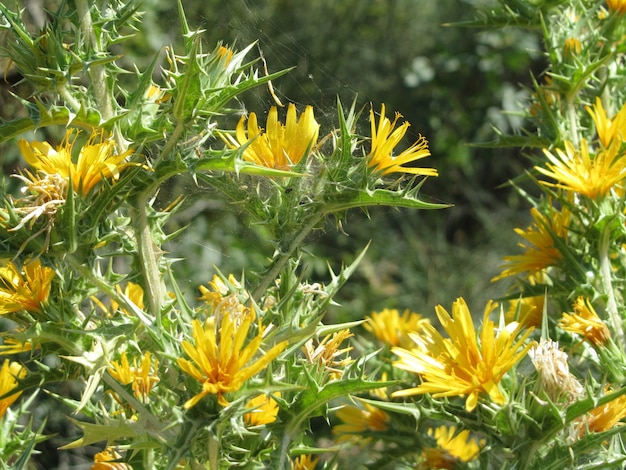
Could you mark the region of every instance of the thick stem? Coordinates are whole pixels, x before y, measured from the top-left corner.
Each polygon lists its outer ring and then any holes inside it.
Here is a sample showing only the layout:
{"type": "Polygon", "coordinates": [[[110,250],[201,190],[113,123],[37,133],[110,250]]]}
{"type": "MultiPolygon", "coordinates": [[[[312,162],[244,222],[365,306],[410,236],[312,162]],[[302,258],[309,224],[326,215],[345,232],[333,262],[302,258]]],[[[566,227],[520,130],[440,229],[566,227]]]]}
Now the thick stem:
{"type": "Polygon", "coordinates": [[[612,282],[612,273],[609,255],[609,249],[611,241],[611,230],[607,226],[603,232],[599,244],[598,251],[600,266],[600,273],[602,285],[604,292],[607,296],[607,304],[606,308],[615,338],[615,341],[622,350],[624,346],[624,335],[621,318],[619,313],[612,282]]]}
{"type": "Polygon", "coordinates": [[[153,317],[157,319],[157,325],[161,324],[161,317],[162,303],[166,294],[166,290],[159,266],[159,260],[162,253],[153,240],[147,213],[151,191],[145,191],[138,199],[137,207],[134,211],[136,215],[135,236],[137,240],[138,249],[138,253],[145,280],[146,290],[146,295],[149,307],[149,311],[153,317]]]}

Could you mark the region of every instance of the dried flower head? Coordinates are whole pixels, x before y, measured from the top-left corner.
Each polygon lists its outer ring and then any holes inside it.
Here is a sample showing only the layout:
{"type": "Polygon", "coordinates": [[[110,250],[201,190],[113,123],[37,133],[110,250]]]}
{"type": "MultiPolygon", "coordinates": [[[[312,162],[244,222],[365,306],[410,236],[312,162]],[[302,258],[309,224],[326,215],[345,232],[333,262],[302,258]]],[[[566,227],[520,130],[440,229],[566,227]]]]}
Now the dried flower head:
{"type": "Polygon", "coordinates": [[[558,343],[551,340],[546,340],[542,338],[539,343],[533,346],[529,351],[529,355],[539,375],[539,386],[553,402],[560,402],[571,403],[577,400],[581,395],[583,391],[583,387],[575,377],[569,372],[568,358],[567,354],[559,349],[558,343]]]}
{"type": "Polygon", "coordinates": [[[315,346],[314,341],[312,338],[307,341],[303,347],[304,352],[309,362],[314,364],[316,363],[321,367],[330,372],[331,379],[335,379],[340,378],[343,374],[343,369],[354,361],[347,354],[352,350],[351,346],[341,349],[341,344],[347,339],[353,336],[349,329],[344,329],[326,337],[315,346]],[[343,358],[340,357],[345,354],[343,358]]]}

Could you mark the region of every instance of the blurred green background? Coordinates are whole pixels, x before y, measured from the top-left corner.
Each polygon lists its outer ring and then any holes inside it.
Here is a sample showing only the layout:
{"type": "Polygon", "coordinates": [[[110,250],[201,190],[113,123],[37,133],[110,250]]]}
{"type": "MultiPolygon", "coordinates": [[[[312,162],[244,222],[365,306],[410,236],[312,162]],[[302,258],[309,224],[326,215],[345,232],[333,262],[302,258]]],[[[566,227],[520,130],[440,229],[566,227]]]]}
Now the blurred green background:
{"type": "MultiPolygon", "coordinates": [[[[522,173],[527,163],[518,150],[495,149],[472,145],[495,139],[493,126],[510,133],[518,132],[523,123],[518,115],[525,102],[524,85],[542,70],[540,37],[532,31],[511,28],[487,30],[445,25],[475,19],[477,6],[485,7],[487,0],[314,0],[307,2],[295,0],[183,0],[190,26],[205,30],[206,50],[211,50],[218,41],[237,49],[258,41],[250,56],[263,54],[269,73],[292,66],[296,69],[272,84],[282,103],[313,104],[322,135],[336,125],[336,97],[348,108],[353,99],[365,111],[361,122],[365,136],[369,134],[367,118],[371,104],[377,111],[384,102],[389,116],[397,110],[411,123],[405,145],[410,145],[420,132],[429,139],[432,156],[420,163],[437,168],[441,176],[427,180],[421,191],[425,200],[455,204],[452,208],[435,211],[414,211],[373,208],[368,212],[352,211],[340,228],[330,219],[325,232],[314,234],[309,240],[306,278],[322,282],[328,278],[327,262],[336,270],[344,263],[348,263],[371,241],[369,251],[352,279],[341,292],[326,322],[351,321],[386,307],[411,310],[432,316],[437,303],[449,309],[453,300],[463,296],[476,316],[481,314],[486,301],[506,292],[506,283],[491,284],[504,255],[513,254],[518,241],[512,229],[528,225],[528,210],[518,195],[504,183],[522,173]]],[[[188,195],[184,208],[171,219],[171,230],[192,223],[185,233],[167,246],[171,257],[185,258],[173,265],[183,288],[194,297],[198,285],[211,279],[216,265],[225,273],[259,270],[271,251],[261,231],[246,228],[239,213],[187,179],[173,180],[161,196],[173,199],[179,194],[188,195]]],[[[164,63],[163,47],[181,43],[176,1],[144,0],[142,28],[125,47],[126,61],[141,69],[160,51],[164,63]]],[[[9,93],[27,98],[31,92],[9,68],[1,83],[0,117],[9,120],[22,114],[22,107],[9,93]]],[[[59,443],[52,440],[42,446],[48,468],[91,468],[85,456],[62,451],[58,456],[52,454],[59,443]]],[[[24,9],[24,16],[36,29],[59,1],[4,1],[24,9]]],[[[262,116],[275,104],[266,86],[241,97],[246,109],[262,116]]],[[[0,163],[5,174],[12,174],[21,163],[15,140],[0,146],[0,163]]],[[[15,190],[18,181],[5,177],[7,191],[15,190]]],[[[39,410],[45,414],[47,400],[43,398],[39,410]]],[[[2,74],[9,64],[1,61],[2,74]]]]}

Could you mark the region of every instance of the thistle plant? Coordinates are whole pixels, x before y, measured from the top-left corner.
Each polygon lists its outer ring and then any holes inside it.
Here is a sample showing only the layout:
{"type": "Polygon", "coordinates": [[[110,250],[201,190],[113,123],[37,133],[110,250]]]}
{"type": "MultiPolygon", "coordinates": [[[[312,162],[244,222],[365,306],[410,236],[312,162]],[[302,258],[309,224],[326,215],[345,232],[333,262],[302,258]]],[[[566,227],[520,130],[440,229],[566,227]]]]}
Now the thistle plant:
{"type": "Polygon", "coordinates": [[[27,468],[38,459],[39,444],[49,438],[45,420],[35,419],[37,404],[45,395],[71,411],[61,417],[75,436],[60,443],[60,454],[86,447],[94,468],[308,468],[337,465],[337,448],[322,449],[310,427],[312,418],[331,419],[335,402],[386,386],[368,367],[373,350],[361,357],[352,356],[352,330],[361,323],[325,324],[324,317],[335,296],[366,252],[359,246],[354,263],[329,272],[326,284],[307,279],[303,251],[311,233],[325,228],[330,217],[339,225],[349,210],[380,206],[434,209],[446,206],[421,200],[421,183],[438,172],[420,165],[430,154],[425,136],[404,150],[401,143],[409,126],[397,112],[390,120],[383,105],[371,105],[371,135],[361,132],[367,117],[354,103],[346,108],[338,101],[334,125],[318,124],[313,107],[272,107],[263,126],[256,117],[265,110],[244,113],[247,92],[254,88],[271,95],[272,82],[288,71],[266,74],[253,54],[254,46],[206,45],[201,31],[191,30],[179,1],[181,42],[162,48],[143,70],[123,55],[129,36],[142,33],[140,3],[76,1],[72,7],[62,1],[39,32],[26,27],[19,10],[0,4],[0,25],[10,36],[2,52],[32,94],[13,97],[22,104],[26,116],[0,122],[0,142],[20,148],[24,163],[13,176],[21,186],[21,193],[4,192],[0,209],[0,312],[2,319],[0,390],[0,467],[27,468]],[[223,273],[219,266],[194,268],[208,273],[204,284],[189,290],[179,277],[165,247],[182,232],[167,223],[186,203],[185,194],[167,194],[170,180],[184,176],[196,186],[194,192],[234,210],[249,227],[262,226],[267,240],[264,266],[251,266],[240,273],[223,273]]]}
{"type": "Polygon", "coordinates": [[[71,411],[63,418],[76,435],[60,443],[60,453],[87,447],[94,469],[347,468],[622,468],[626,459],[621,422],[626,416],[623,286],[626,275],[624,189],[626,119],[623,62],[626,7],[619,1],[515,1],[482,11],[475,25],[531,27],[544,35],[546,69],[533,79],[524,113],[528,127],[522,136],[499,133],[495,145],[520,147],[531,163],[528,172],[511,182],[530,205],[530,226],[510,227],[520,239],[520,252],[506,256],[493,282],[509,281],[507,296],[488,302],[481,317],[472,312],[461,294],[451,306],[435,306],[433,319],[418,305],[384,309],[352,323],[329,323],[325,315],[367,251],[358,246],[353,263],[329,272],[325,283],[308,277],[305,254],[311,233],[327,229],[331,218],[339,228],[348,211],[386,206],[425,209],[445,208],[419,197],[424,180],[438,171],[422,165],[429,154],[427,138],[420,135],[412,145],[403,145],[409,124],[381,104],[337,106],[334,123],[318,122],[314,106],[272,106],[263,122],[261,109],[244,112],[249,90],[271,95],[283,70],[269,75],[254,56],[255,46],[210,45],[188,24],[181,1],[178,6],[182,42],[164,47],[144,69],[130,65],[122,52],[129,35],[141,32],[139,3],[75,1],[75,8],[62,3],[41,31],[31,32],[16,9],[0,4],[0,26],[11,34],[4,53],[33,94],[15,97],[25,108],[25,117],[0,122],[0,142],[18,147],[25,161],[14,177],[21,185],[21,193],[4,193],[0,210],[0,312],[3,322],[0,379],[0,465],[4,468],[29,468],[48,436],[45,421],[35,419],[38,401],[47,396],[71,411]],[[176,194],[168,184],[181,176],[194,183],[194,192],[233,210],[247,227],[261,227],[267,243],[259,248],[266,263],[234,274],[213,266],[202,285],[187,288],[166,248],[183,230],[168,223],[185,207],[187,193],[176,194]],[[330,424],[327,434],[315,433],[319,421],[330,424]]]}

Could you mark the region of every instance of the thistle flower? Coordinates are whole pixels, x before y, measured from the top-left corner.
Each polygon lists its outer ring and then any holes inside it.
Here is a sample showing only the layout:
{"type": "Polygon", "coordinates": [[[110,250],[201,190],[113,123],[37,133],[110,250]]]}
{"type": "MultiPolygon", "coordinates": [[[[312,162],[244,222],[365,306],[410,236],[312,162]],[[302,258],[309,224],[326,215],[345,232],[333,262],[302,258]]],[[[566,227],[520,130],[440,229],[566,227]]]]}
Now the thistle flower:
{"type": "Polygon", "coordinates": [[[590,302],[590,300],[580,296],[576,300],[573,306],[574,310],[573,314],[564,313],[558,325],[566,331],[578,334],[582,336],[596,347],[602,346],[606,344],[610,341],[610,332],[607,326],[598,316],[590,302]]]}
{"type": "Polygon", "coordinates": [[[541,181],[542,184],[559,188],[586,196],[592,199],[598,199],[607,195],[611,189],[620,184],[626,174],[626,160],[619,151],[619,145],[612,145],[608,148],[598,150],[592,157],[586,139],[581,139],[580,150],[576,150],[573,144],[569,141],[565,141],[565,150],[556,149],[554,154],[544,148],[544,153],[548,160],[546,164],[547,168],[536,166],[536,170],[548,177],[554,179],[556,183],[541,181]]]}
{"type": "Polygon", "coordinates": [[[606,0],[607,5],[610,11],[614,12],[621,16],[622,14],[623,16],[626,12],[626,0],[606,0]]]}
{"type": "MultiPolygon", "coordinates": [[[[615,399],[593,409],[578,422],[577,431],[578,436],[582,437],[587,433],[596,433],[606,431],[611,429],[617,425],[621,425],[620,421],[626,417],[626,395],[621,395],[615,399]]],[[[607,386],[607,393],[611,391],[607,386]]]]}
{"type": "MultiPolygon", "coordinates": [[[[23,378],[26,374],[26,369],[20,364],[16,362],[12,362],[7,359],[5,359],[0,370],[0,396],[3,396],[9,393],[18,386],[17,378],[23,378]]],[[[18,399],[22,392],[20,391],[0,399],[0,420],[5,414],[7,409],[18,399]]]]}
{"type": "Polygon", "coordinates": [[[422,452],[418,469],[428,470],[437,469],[453,469],[458,467],[462,463],[466,463],[477,458],[481,448],[486,444],[484,440],[477,441],[476,439],[470,438],[470,434],[468,430],[464,430],[457,433],[454,426],[449,427],[444,425],[437,428],[432,428],[428,430],[428,435],[432,437],[436,440],[437,446],[433,448],[427,447],[422,452]]]}
{"type": "Polygon", "coordinates": [[[330,380],[342,377],[343,369],[354,361],[347,354],[352,348],[352,346],[340,349],[341,344],[347,339],[353,336],[349,329],[344,329],[331,335],[328,335],[315,346],[312,338],[307,341],[303,347],[304,352],[309,362],[314,364],[316,363],[325,369],[330,372],[330,380]],[[338,358],[345,353],[347,355],[342,359],[338,358]]]}
{"type": "Polygon", "coordinates": [[[524,327],[537,327],[541,325],[543,314],[545,300],[545,296],[541,295],[542,296],[533,296],[516,299],[510,301],[508,310],[505,317],[507,322],[517,321],[524,327]]]}
{"type": "Polygon", "coordinates": [[[52,279],[54,278],[55,274],[53,269],[49,267],[42,267],[40,259],[28,262],[23,265],[22,270],[19,270],[14,263],[10,261],[4,266],[0,268],[0,315],[17,312],[24,310],[33,313],[40,313],[42,305],[46,304],[50,292],[52,279]]]}
{"type": "MultiPolygon", "coordinates": [[[[244,420],[251,426],[257,426],[272,423],[276,421],[279,410],[276,400],[271,396],[266,394],[262,394],[248,401],[246,405],[246,409],[251,409],[253,410],[243,415],[244,420]]],[[[279,398],[281,396],[280,392],[276,392],[274,395],[279,398]]]]}
{"type": "Polygon", "coordinates": [[[565,40],[563,47],[563,58],[566,59],[570,56],[575,56],[581,54],[581,41],[577,38],[570,37],[565,40]]]}
{"type": "Polygon", "coordinates": [[[131,368],[125,350],[121,355],[121,362],[116,361],[112,361],[108,370],[111,376],[124,385],[132,384],[133,394],[143,402],[147,402],[148,394],[160,379],[157,374],[158,368],[158,360],[156,357],[152,365],[152,357],[150,351],[143,355],[139,366],[137,366],[137,361],[135,357],[131,368]]]}
{"type": "Polygon", "coordinates": [[[26,183],[21,192],[27,195],[15,201],[15,212],[23,216],[19,224],[10,230],[15,231],[20,229],[30,222],[29,227],[31,228],[36,220],[40,217],[44,215],[48,217],[48,227],[52,226],[54,218],[59,208],[65,203],[67,191],[67,182],[60,174],[48,174],[40,172],[34,174],[26,170],[23,174],[13,175],[26,183]]]}
{"type": "Polygon", "coordinates": [[[246,145],[243,155],[244,160],[269,168],[283,170],[289,170],[292,166],[297,165],[317,142],[319,130],[319,125],[315,120],[312,106],[307,106],[303,114],[298,119],[295,106],[290,104],[287,111],[286,122],[283,126],[278,120],[276,107],[271,107],[267,119],[265,132],[258,126],[256,114],[250,112],[247,125],[247,133],[244,125],[245,117],[241,118],[236,129],[236,139],[229,135],[222,135],[223,140],[230,148],[235,149],[246,145]]]}
{"type": "Polygon", "coordinates": [[[419,375],[423,383],[417,387],[394,392],[391,397],[401,397],[419,394],[430,393],[435,397],[468,396],[465,406],[467,411],[473,411],[477,405],[479,394],[486,393],[496,404],[504,404],[506,398],[498,385],[501,379],[526,353],[532,344],[523,345],[533,329],[526,330],[517,340],[522,325],[516,322],[506,324],[497,331],[494,324],[488,317],[496,304],[488,302],[484,313],[482,329],[478,338],[469,309],[463,299],[459,298],[452,305],[452,316],[441,306],[436,306],[436,313],[449,338],[444,338],[431,324],[425,324],[419,334],[409,333],[417,347],[410,350],[398,347],[392,348],[392,352],[399,356],[400,360],[393,362],[394,366],[419,375]]]}
{"type": "MultiPolygon", "coordinates": [[[[218,309],[228,295],[231,289],[228,284],[226,284],[220,276],[214,275],[213,280],[208,282],[209,288],[201,285],[199,288],[201,295],[198,299],[203,301],[214,310],[218,309]]],[[[231,273],[228,278],[228,283],[237,289],[243,289],[241,284],[231,273]]]]}
{"type": "Polygon", "coordinates": [[[608,149],[615,141],[620,146],[626,136],[621,134],[625,131],[626,121],[626,105],[624,105],[618,113],[611,119],[608,118],[604,109],[601,98],[596,97],[596,101],[593,107],[586,106],[587,111],[593,119],[600,144],[604,149],[608,149]]]}
{"type": "Polygon", "coordinates": [[[263,334],[265,330],[259,322],[257,335],[244,346],[245,341],[254,318],[253,310],[248,310],[243,316],[236,318],[227,312],[217,322],[216,317],[207,318],[204,328],[198,320],[192,320],[194,345],[186,340],[181,345],[191,360],[180,358],[176,361],[181,369],[202,384],[202,390],[184,404],[185,410],[193,407],[205,396],[211,394],[216,395],[219,405],[228,406],[228,401],[223,397],[226,393],[239,390],[246,381],[261,371],[287,347],[288,341],[281,342],[273,346],[257,360],[251,360],[259,350],[263,341],[263,334]]]}
{"type": "Polygon", "coordinates": [[[413,162],[431,155],[426,138],[420,135],[416,142],[397,156],[393,157],[393,151],[405,135],[410,124],[406,122],[402,123],[396,130],[395,125],[402,116],[397,112],[392,123],[385,115],[385,108],[384,103],[381,107],[380,119],[377,127],[374,110],[370,110],[371,136],[371,150],[367,157],[367,165],[376,172],[384,175],[396,172],[427,176],[438,176],[437,170],[432,168],[407,167],[402,165],[413,162]]]}
{"type": "Polygon", "coordinates": [[[547,340],[542,338],[538,344],[532,346],[529,351],[529,355],[539,375],[539,386],[553,402],[565,401],[567,403],[571,403],[577,400],[583,392],[583,387],[574,376],[570,373],[567,358],[567,354],[559,349],[558,343],[551,340],[547,340]]]}
{"type": "Polygon", "coordinates": [[[113,449],[109,447],[102,451],[94,455],[94,463],[91,468],[91,470],[132,470],[132,466],[118,461],[123,457],[113,449]]]}
{"type": "Polygon", "coordinates": [[[74,191],[85,197],[102,179],[118,179],[121,171],[132,164],[124,161],[133,151],[129,150],[121,154],[115,154],[115,143],[111,140],[105,140],[103,132],[93,132],[86,144],[81,147],[76,163],[73,162],[72,153],[78,134],[76,130],[70,130],[66,134],[62,142],[56,149],[46,142],[28,142],[22,138],[18,143],[21,151],[28,164],[35,169],[46,174],[60,174],[67,182],[71,180],[74,191]]]}
{"type": "Polygon", "coordinates": [[[364,408],[351,405],[344,406],[337,411],[336,415],[343,423],[333,427],[332,433],[339,436],[338,442],[352,441],[356,441],[366,445],[371,439],[362,434],[369,432],[381,432],[387,430],[390,417],[386,412],[367,403],[362,403],[364,408]]]}
{"type": "Polygon", "coordinates": [[[295,458],[291,463],[291,470],[315,470],[316,466],[319,461],[320,457],[315,457],[315,459],[312,455],[304,454],[295,458]]]}
{"type": "Polygon", "coordinates": [[[379,312],[373,312],[365,319],[367,320],[363,325],[365,329],[373,334],[382,342],[391,346],[401,346],[405,347],[409,346],[411,341],[407,333],[418,331],[421,325],[430,321],[424,318],[419,313],[411,312],[407,309],[401,315],[397,309],[385,309],[379,312]]]}
{"type": "Polygon", "coordinates": [[[525,230],[516,227],[515,232],[526,240],[518,245],[526,250],[524,254],[503,257],[506,264],[502,265],[503,271],[499,275],[492,278],[492,282],[511,276],[527,272],[530,275],[538,274],[550,267],[558,265],[562,258],[562,254],[555,245],[555,236],[566,241],[571,213],[564,207],[560,213],[555,209],[551,208],[548,217],[535,208],[531,208],[531,214],[535,222],[525,230]]]}
{"type": "MultiPolygon", "coordinates": [[[[118,294],[122,294],[140,310],[144,310],[144,293],[143,288],[139,285],[132,282],[128,282],[125,287],[123,291],[119,285],[116,285],[116,290],[118,294]]],[[[130,312],[125,308],[121,308],[117,301],[111,299],[111,311],[116,312],[119,308],[125,315],[132,315],[132,312],[130,312]]]]}

